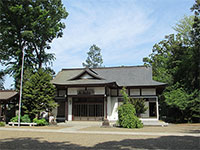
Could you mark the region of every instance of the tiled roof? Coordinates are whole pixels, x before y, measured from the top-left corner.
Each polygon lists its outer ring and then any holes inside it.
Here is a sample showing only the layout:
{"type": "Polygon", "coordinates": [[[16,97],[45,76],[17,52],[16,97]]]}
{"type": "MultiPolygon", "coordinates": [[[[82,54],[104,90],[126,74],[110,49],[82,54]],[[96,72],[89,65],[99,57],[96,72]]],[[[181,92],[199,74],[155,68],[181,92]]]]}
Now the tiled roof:
{"type": "Polygon", "coordinates": [[[11,90],[0,90],[0,100],[9,100],[13,98],[19,94],[15,91],[11,90]]]}
{"type": "Polygon", "coordinates": [[[93,79],[82,79],[81,80],[80,75],[84,73],[84,70],[86,73],[88,69],[84,68],[63,69],[56,76],[52,81],[53,84],[58,85],[74,85],[79,84],[77,85],[84,84],[103,84],[117,82],[115,83],[119,86],[156,86],[165,85],[167,84],[163,83],[152,80],[152,68],[143,66],[125,66],[121,67],[112,67],[94,68],[90,68],[89,71],[89,75],[96,77],[93,79]]]}

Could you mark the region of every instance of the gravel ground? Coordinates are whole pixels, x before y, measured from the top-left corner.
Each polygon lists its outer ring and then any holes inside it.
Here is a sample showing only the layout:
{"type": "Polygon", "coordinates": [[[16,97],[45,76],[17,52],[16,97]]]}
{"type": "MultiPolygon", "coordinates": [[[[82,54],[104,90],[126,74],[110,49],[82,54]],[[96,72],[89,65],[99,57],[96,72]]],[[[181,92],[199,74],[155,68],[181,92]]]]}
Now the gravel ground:
{"type": "Polygon", "coordinates": [[[95,126],[97,127],[89,127],[82,129],[79,130],[82,131],[109,131],[126,132],[150,132],[167,133],[193,133],[200,134],[200,124],[171,124],[168,126],[163,127],[159,126],[146,126],[142,128],[138,129],[134,129],[120,128],[102,128],[95,126]]]}
{"type": "MultiPolygon", "coordinates": [[[[115,150],[118,149],[122,150],[135,149],[189,149],[187,150],[196,149],[200,149],[200,138],[196,136],[153,136],[131,135],[120,135],[86,134],[81,134],[73,133],[75,134],[65,133],[57,133],[35,132],[11,131],[6,131],[0,130],[0,150],[9,149],[18,149],[22,150],[27,149],[32,149],[36,150],[39,149],[44,150],[49,149],[47,150],[60,149],[83,149],[81,150],[90,149],[111,149],[115,150]]],[[[189,131],[197,135],[199,131],[199,124],[184,124],[182,125],[175,125],[167,127],[146,127],[142,129],[138,129],[142,132],[146,131],[157,132],[161,132],[165,130],[167,132],[171,132],[173,131],[178,133],[187,132],[189,131]]],[[[119,129],[113,128],[103,128],[91,127],[90,129],[96,128],[100,130],[107,130],[111,131],[111,129],[115,131],[119,129]]],[[[52,129],[56,131],[56,126],[52,129]]],[[[60,130],[60,127],[57,127],[57,130],[60,130]]],[[[122,130],[126,132],[128,129],[122,130]]],[[[47,128],[43,127],[44,131],[47,128]]],[[[84,129],[88,130],[89,128],[84,129]]],[[[42,129],[42,127],[39,128],[42,129]]]]}

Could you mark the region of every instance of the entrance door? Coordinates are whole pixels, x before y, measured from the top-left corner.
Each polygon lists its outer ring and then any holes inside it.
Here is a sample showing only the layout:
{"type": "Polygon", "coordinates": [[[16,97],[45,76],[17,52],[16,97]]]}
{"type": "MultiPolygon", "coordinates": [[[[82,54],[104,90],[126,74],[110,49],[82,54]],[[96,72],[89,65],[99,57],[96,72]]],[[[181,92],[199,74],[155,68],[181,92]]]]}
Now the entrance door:
{"type": "Polygon", "coordinates": [[[104,113],[103,112],[104,108],[103,98],[102,99],[96,98],[95,99],[89,98],[75,98],[77,99],[73,99],[73,120],[91,121],[98,121],[103,120],[104,113]]]}
{"type": "Polygon", "coordinates": [[[149,102],[149,116],[152,117],[156,117],[157,116],[156,109],[156,102],[149,102]]]}

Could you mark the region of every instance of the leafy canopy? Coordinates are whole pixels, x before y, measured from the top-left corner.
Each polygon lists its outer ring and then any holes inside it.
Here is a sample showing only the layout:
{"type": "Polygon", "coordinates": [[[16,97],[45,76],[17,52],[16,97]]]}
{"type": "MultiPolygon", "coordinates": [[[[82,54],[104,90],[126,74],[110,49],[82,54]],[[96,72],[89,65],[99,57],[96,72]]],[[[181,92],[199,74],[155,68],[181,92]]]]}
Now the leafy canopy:
{"type": "Polygon", "coordinates": [[[149,56],[143,59],[145,65],[152,66],[153,70],[153,80],[164,82],[168,84],[168,86],[161,97],[160,102],[161,102],[161,115],[167,115],[167,119],[173,122],[198,122],[200,118],[200,88],[199,90],[200,84],[200,26],[200,1],[196,0],[195,3],[191,9],[195,12],[194,17],[184,17],[174,28],[178,32],[176,35],[172,34],[165,37],[165,39],[158,43],[154,45],[152,52],[149,56]],[[190,20],[193,18],[193,21],[190,20]],[[166,114],[162,114],[163,112],[166,114]]]}
{"type": "Polygon", "coordinates": [[[24,69],[32,69],[34,73],[34,71],[42,67],[42,65],[50,65],[55,58],[54,55],[55,54],[47,53],[46,50],[51,48],[50,43],[56,38],[62,37],[63,32],[62,32],[65,27],[64,23],[61,22],[61,20],[66,18],[68,14],[63,6],[61,0],[1,0],[0,3],[0,64],[7,66],[6,72],[13,76],[15,80],[15,86],[19,85],[20,78],[22,59],[22,50],[26,51],[25,52],[25,61],[24,69]]]}

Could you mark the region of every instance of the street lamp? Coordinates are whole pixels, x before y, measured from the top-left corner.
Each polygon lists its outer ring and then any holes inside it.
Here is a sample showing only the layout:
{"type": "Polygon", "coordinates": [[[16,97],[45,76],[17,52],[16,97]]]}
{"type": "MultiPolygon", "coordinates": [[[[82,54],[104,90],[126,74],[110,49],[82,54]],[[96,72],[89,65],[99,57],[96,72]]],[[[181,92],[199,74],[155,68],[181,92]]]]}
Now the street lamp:
{"type": "Polygon", "coordinates": [[[22,49],[22,62],[21,73],[20,86],[20,92],[19,103],[19,107],[18,120],[18,127],[20,127],[20,123],[21,111],[21,105],[22,93],[23,79],[23,75],[24,61],[24,49],[22,49]]]}

